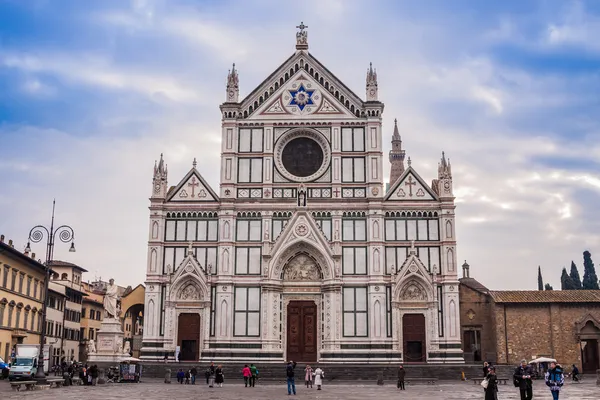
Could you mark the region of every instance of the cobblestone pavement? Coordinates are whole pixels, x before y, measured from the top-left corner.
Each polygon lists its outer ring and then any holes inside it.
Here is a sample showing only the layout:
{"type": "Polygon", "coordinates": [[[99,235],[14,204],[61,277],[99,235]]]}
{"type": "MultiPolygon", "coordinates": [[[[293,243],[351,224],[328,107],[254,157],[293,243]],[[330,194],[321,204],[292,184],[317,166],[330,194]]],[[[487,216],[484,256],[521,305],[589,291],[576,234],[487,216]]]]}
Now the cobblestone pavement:
{"type": "MultiPolygon", "coordinates": [[[[173,399],[182,400],[199,398],[209,400],[249,400],[253,399],[267,400],[288,398],[285,384],[279,385],[271,384],[248,389],[239,384],[229,384],[221,388],[209,388],[204,385],[181,385],[174,383],[169,385],[155,381],[136,384],[115,384],[90,387],[69,387],[46,390],[14,392],[6,382],[0,382],[0,399],[26,399],[30,400],[47,399],[54,397],[64,400],[77,399],[173,399]]],[[[380,386],[372,385],[343,385],[339,384],[324,386],[322,391],[307,389],[301,386],[297,386],[297,395],[290,398],[315,399],[324,400],[333,399],[354,400],[382,399],[459,400],[483,399],[483,389],[478,385],[462,382],[458,383],[442,383],[431,386],[421,385],[409,386],[405,392],[401,392],[391,385],[380,386]]],[[[595,400],[600,398],[600,387],[588,382],[580,384],[567,384],[561,394],[561,400],[595,400]]],[[[518,390],[511,386],[502,386],[498,395],[499,400],[519,399],[518,390]]],[[[550,392],[539,383],[534,390],[534,399],[552,399],[550,392]]]]}

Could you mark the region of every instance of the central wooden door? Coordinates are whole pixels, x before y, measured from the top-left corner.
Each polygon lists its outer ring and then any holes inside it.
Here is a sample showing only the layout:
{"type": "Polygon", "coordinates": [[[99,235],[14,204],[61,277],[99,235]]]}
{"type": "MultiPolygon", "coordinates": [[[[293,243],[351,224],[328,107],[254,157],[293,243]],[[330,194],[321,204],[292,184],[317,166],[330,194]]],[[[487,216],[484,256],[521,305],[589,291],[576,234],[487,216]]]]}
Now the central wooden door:
{"type": "Polygon", "coordinates": [[[426,341],[425,318],[424,314],[405,314],[402,319],[403,329],[404,362],[426,362],[426,341]]]}
{"type": "Polygon", "coordinates": [[[179,315],[178,324],[178,329],[177,342],[180,347],[180,361],[195,361],[199,360],[200,323],[200,315],[198,314],[185,313],[179,315]]]}
{"type": "Polygon", "coordinates": [[[287,311],[287,359],[299,362],[306,362],[313,363],[317,361],[317,307],[313,301],[292,301],[288,304],[287,311]]]}

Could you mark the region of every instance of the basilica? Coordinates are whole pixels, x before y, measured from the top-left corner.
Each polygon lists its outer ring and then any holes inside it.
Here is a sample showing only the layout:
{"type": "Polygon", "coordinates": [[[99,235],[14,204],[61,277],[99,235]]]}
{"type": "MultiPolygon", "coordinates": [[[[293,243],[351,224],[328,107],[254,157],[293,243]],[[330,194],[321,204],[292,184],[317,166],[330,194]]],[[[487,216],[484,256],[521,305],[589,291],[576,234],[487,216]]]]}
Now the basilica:
{"type": "Polygon", "coordinates": [[[141,357],[145,360],[173,359],[202,361],[277,362],[285,361],[343,363],[389,362],[464,363],[461,341],[455,230],[455,210],[451,165],[442,153],[437,176],[429,184],[413,168],[405,153],[397,126],[385,134],[382,130],[383,103],[379,100],[377,71],[371,66],[367,69],[364,99],[352,91],[308,51],[308,31],[303,23],[297,28],[295,52],[242,100],[239,95],[239,77],[235,65],[228,74],[224,102],[220,106],[222,121],[222,141],[219,188],[211,188],[194,165],[174,187],[168,185],[168,172],[163,157],[155,164],[150,206],[145,305],[146,314],[141,357]],[[384,165],[383,140],[391,140],[392,148],[384,165]],[[384,169],[390,168],[390,184],[384,183],[384,169]]]}

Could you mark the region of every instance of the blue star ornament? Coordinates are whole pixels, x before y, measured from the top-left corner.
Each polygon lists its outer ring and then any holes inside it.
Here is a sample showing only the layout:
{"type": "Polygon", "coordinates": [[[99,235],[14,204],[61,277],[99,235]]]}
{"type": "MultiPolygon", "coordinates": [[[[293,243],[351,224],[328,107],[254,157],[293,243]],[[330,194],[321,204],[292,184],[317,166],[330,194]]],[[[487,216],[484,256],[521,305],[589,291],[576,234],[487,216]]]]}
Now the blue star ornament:
{"type": "Polygon", "coordinates": [[[296,90],[290,90],[291,100],[289,106],[296,106],[302,111],[306,106],[310,105],[314,105],[312,98],[312,96],[315,90],[309,90],[304,88],[303,84],[296,90]]]}

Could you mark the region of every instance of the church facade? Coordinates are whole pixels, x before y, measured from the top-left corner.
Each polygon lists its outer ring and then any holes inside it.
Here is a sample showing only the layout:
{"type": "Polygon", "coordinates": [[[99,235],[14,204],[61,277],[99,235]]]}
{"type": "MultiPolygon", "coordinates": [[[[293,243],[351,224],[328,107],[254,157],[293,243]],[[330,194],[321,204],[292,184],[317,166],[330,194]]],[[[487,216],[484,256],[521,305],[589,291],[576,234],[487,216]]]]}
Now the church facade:
{"type": "Polygon", "coordinates": [[[397,125],[392,134],[390,189],[385,188],[382,119],[384,104],[379,101],[377,72],[368,67],[365,100],[354,94],[308,51],[307,28],[302,23],[296,36],[296,51],[244,99],[239,99],[239,78],[235,66],[228,74],[225,103],[221,104],[222,128],[221,178],[219,190],[211,188],[194,166],[173,188],[168,186],[165,160],[155,163],[150,211],[145,303],[146,314],[141,357],[147,360],[173,359],[177,353],[182,360],[338,362],[401,362],[462,363],[453,188],[450,164],[442,155],[437,177],[429,186],[406,160],[397,125]]]}

